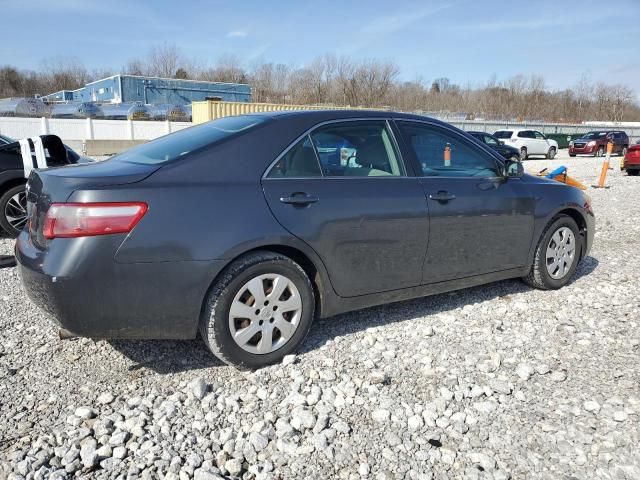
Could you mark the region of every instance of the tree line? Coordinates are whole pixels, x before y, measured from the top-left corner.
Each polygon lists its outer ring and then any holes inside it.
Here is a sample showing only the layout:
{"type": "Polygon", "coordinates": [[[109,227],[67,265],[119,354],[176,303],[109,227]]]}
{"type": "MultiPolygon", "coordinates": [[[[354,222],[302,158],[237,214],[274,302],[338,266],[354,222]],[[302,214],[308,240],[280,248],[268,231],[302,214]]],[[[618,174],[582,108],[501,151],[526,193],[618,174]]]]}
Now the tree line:
{"type": "Polygon", "coordinates": [[[394,110],[426,112],[443,116],[465,117],[469,119],[546,121],[553,122],[579,122],[589,120],[624,121],[640,121],[640,107],[632,89],[622,84],[593,83],[585,76],[574,86],[553,92],[540,75],[518,75],[499,81],[495,76],[482,85],[477,86],[453,84],[446,76],[427,81],[421,78],[410,81],[401,80],[399,65],[389,60],[355,60],[345,56],[321,55],[302,67],[259,61],[248,64],[233,55],[223,56],[211,65],[187,58],[178,47],[167,44],[151,48],[146,56],[132,59],[120,70],[89,70],[76,58],[54,58],[44,62],[38,71],[20,70],[11,66],[0,67],[0,97],[44,95],[61,90],[75,90],[89,82],[117,73],[187,79],[251,84],[254,102],[390,108],[394,110]]]}

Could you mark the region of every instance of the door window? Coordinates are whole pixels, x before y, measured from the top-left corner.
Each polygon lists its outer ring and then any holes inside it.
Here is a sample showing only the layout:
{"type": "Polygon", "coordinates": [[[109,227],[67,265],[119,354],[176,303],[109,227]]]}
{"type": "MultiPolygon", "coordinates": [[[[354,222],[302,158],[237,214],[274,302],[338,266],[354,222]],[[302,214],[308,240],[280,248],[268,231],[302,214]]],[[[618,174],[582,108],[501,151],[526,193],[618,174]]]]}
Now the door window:
{"type": "Polygon", "coordinates": [[[350,122],[333,123],[319,128],[310,135],[317,152],[323,174],[327,176],[349,176],[368,177],[401,176],[405,175],[404,167],[394,146],[390,132],[385,121],[354,121],[350,122]]]}
{"type": "Polygon", "coordinates": [[[535,131],[534,132],[535,138],[539,140],[545,140],[546,138],[542,133],[535,131]]]}
{"type": "Polygon", "coordinates": [[[411,146],[418,160],[423,176],[468,177],[495,177],[499,175],[496,161],[483,151],[467,142],[460,136],[436,126],[409,122],[397,122],[407,143],[411,146]]]}
{"type": "Polygon", "coordinates": [[[298,178],[321,177],[322,175],[316,155],[310,137],[307,135],[285,153],[282,157],[272,168],[268,173],[267,178],[298,178]]]}
{"type": "Polygon", "coordinates": [[[487,145],[496,146],[498,145],[498,141],[493,138],[493,137],[486,135],[484,137],[484,141],[487,145]]]}

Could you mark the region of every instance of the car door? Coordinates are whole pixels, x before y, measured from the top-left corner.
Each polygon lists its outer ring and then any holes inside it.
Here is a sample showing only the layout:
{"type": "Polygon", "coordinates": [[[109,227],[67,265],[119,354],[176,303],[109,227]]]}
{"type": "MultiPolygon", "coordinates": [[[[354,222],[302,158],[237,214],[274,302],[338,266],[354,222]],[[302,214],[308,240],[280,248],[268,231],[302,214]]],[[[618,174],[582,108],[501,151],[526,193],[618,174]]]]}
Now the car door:
{"type": "Polygon", "coordinates": [[[536,143],[536,153],[541,155],[545,155],[549,152],[550,145],[547,139],[541,132],[537,131],[533,131],[536,143]]]}
{"type": "Polygon", "coordinates": [[[403,162],[390,126],[386,120],[335,121],[320,126],[303,137],[282,154],[262,180],[263,189],[272,212],[283,227],[313,248],[323,261],[335,291],[340,296],[349,297],[420,285],[422,278],[422,266],[426,252],[429,222],[426,202],[420,181],[407,170],[403,162]]]}
{"type": "Polygon", "coordinates": [[[518,179],[504,177],[501,172],[501,165],[492,155],[468,141],[456,131],[443,126],[415,121],[397,121],[409,156],[413,157],[428,204],[430,219],[429,240],[423,275],[423,283],[438,282],[526,266],[532,240],[534,224],[534,197],[525,183],[518,179]]]}

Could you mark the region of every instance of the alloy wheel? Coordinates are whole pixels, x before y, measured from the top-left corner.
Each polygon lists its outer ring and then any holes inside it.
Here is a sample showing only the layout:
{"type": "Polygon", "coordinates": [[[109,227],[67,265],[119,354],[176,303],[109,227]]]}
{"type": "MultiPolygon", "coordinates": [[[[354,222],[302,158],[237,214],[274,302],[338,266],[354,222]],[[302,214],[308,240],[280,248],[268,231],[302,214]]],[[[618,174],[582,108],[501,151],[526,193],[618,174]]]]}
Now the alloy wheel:
{"type": "Polygon", "coordinates": [[[554,279],[562,279],[570,270],[575,259],[576,248],[574,232],[568,227],[561,227],[553,234],[549,242],[546,252],[546,266],[548,274],[554,279]]]}
{"type": "Polygon", "coordinates": [[[258,354],[266,354],[274,352],[286,344],[296,331],[300,323],[302,312],[302,300],[298,289],[290,279],[280,274],[264,274],[253,278],[242,286],[233,299],[229,312],[229,325],[231,336],[238,346],[249,353],[258,354]]]}
{"type": "Polygon", "coordinates": [[[23,228],[27,221],[27,206],[26,191],[20,191],[11,197],[7,203],[5,204],[4,215],[8,223],[19,232],[23,228]]]}

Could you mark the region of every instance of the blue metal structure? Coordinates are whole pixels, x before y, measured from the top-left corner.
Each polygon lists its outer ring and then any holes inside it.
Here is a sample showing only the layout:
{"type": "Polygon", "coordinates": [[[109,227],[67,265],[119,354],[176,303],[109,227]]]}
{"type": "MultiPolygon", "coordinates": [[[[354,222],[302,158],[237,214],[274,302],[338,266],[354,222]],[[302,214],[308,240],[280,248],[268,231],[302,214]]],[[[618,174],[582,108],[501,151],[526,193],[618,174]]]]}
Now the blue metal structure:
{"type": "Polygon", "coordinates": [[[44,101],[51,102],[55,102],[72,101],[74,98],[74,91],[68,90],[62,90],[57,92],[41,97],[44,101]]]}
{"type": "Polygon", "coordinates": [[[223,101],[251,102],[251,87],[245,84],[225,83],[137,76],[129,75],[117,75],[89,83],[73,93],[73,102],[108,102],[113,103],[140,102],[146,104],[166,104],[187,105],[194,101],[204,100],[208,97],[218,97],[223,101]]]}

